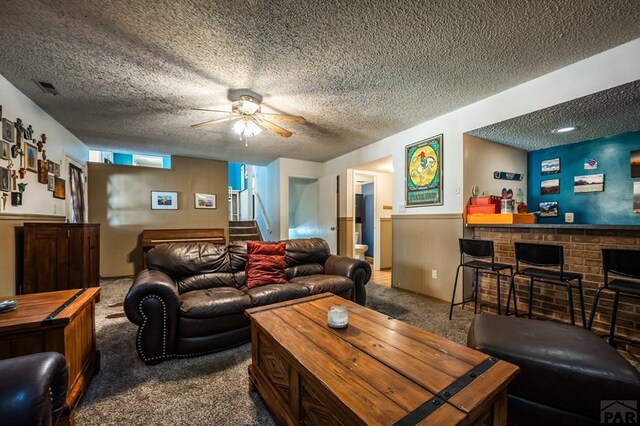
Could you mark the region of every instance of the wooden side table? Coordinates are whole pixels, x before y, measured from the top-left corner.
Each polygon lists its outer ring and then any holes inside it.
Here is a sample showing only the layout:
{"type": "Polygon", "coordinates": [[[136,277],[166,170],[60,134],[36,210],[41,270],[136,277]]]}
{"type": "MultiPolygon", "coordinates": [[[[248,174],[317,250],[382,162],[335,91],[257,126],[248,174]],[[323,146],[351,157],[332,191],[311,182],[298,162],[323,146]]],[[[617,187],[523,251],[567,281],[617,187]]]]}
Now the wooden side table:
{"type": "Polygon", "coordinates": [[[65,356],[68,368],[69,381],[66,405],[59,423],[60,425],[74,425],[74,410],[92,378],[99,370],[99,352],[96,348],[95,321],[95,304],[100,292],[99,286],[85,289],[77,289],[3,297],[0,297],[0,301],[11,299],[18,301],[17,311],[0,314],[0,359],[4,359],[46,351],[59,352],[65,356]]]}

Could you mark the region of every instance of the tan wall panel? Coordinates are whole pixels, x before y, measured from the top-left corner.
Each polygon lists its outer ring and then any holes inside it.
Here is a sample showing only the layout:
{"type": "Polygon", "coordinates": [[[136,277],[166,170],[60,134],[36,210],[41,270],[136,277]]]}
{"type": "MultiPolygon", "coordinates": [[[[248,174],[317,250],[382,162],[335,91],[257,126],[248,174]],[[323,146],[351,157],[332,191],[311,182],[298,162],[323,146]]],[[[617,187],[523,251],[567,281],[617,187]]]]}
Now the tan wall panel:
{"type": "Polygon", "coordinates": [[[380,218],[380,238],[381,242],[380,249],[380,269],[388,269],[392,267],[392,222],[391,218],[380,218]]]}
{"type": "Polygon", "coordinates": [[[474,185],[478,186],[481,192],[485,192],[489,195],[500,195],[502,188],[511,188],[516,195],[518,188],[522,190],[526,201],[527,185],[527,152],[523,150],[469,135],[463,134],[464,167],[463,188],[464,203],[466,204],[471,196],[471,190],[474,185]],[[523,174],[523,181],[515,181],[497,180],[493,178],[494,171],[502,171],[519,173],[523,174]]]}
{"type": "Polygon", "coordinates": [[[393,239],[392,286],[401,288],[423,294],[446,301],[450,301],[451,294],[455,272],[458,262],[458,239],[462,236],[463,224],[461,215],[451,214],[449,215],[398,215],[392,217],[392,227],[393,239]],[[437,270],[438,279],[431,279],[431,273],[433,269],[437,270]]]}
{"type": "Polygon", "coordinates": [[[0,281],[0,295],[10,296],[15,295],[16,283],[16,227],[21,227],[26,222],[65,222],[65,216],[21,214],[0,214],[0,241],[2,241],[2,249],[0,249],[0,271],[2,271],[2,278],[0,281]]]}
{"type": "Polygon", "coordinates": [[[428,260],[427,279],[427,294],[435,298],[445,301],[450,302],[453,288],[453,284],[455,276],[455,271],[459,262],[459,246],[458,239],[462,237],[463,229],[463,225],[462,216],[457,218],[433,220],[428,221],[428,233],[431,244],[430,256],[428,260]],[[437,279],[433,279],[431,273],[433,269],[437,270],[437,279]]]}
{"type": "Polygon", "coordinates": [[[340,255],[352,257],[353,255],[353,217],[341,217],[338,219],[339,233],[339,241],[338,254],[340,255]]]}
{"type": "Polygon", "coordinates": [[[424,242],[427,235],[427,224],[426,220],[418,219],[411,219],[409,215],[402,218],[392,218],[393,252],[392,281],[392,286],[412,291],[426,295],[425,270],[425,265],[428,257],[429,245],[424,242]]]}
{"type": "Polygon", "coordinates": [[[171,170],[140,167],[108,165],[96,163],[89,163],[88,203],[89,211],[89,222],[101,223],[101,248],[100,275],[105,277],[133,275],[141,269],[142,256],[140,244],[142,230],[149,229],[223,228],[228,239],[228,189],[227,162],[174,156],[171,170]],[[150,210],[150,194],[152,190],[178,192],[178,210],[150,210]],[[195,209],[194,196],[195,192],[217,194],[217,209],[195,209]]]}

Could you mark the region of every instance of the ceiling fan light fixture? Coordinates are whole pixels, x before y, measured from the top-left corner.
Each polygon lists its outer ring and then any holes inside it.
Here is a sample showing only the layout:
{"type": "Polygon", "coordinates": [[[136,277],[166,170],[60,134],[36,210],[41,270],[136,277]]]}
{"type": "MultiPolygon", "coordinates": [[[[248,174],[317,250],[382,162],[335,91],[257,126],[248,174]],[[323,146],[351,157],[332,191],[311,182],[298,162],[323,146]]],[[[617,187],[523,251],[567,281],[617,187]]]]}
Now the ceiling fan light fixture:
{"type": "Polygon", "coordinates": [[[250,137],[254,136],[260,133],[262,130],[258,125],[251,120],[245,119],[244,118],[239,120],[235,123],[233,127],[233,131],[237,134],[241,136],[250,137]]]}

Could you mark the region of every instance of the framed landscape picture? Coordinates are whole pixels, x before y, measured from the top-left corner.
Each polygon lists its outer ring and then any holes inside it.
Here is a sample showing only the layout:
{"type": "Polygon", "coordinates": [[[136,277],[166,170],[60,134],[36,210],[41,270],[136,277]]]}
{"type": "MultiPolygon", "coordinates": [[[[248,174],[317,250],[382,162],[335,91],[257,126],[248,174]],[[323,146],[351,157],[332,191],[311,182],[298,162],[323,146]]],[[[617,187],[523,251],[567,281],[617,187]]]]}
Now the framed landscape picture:
{"type": "Polygon", "coordinates": [[[558,215],[558,202],[556,201],[549,201],[547,202],[543,202],[539,203],[540,218],[541,217],[557,217],[558,215]]]}
{"type": "Polygon", "coordinates": [[[214,194],[195,193],[195,209],[217,209],[217,204],[216,195],[214,194]]]}
{"type": "Polygon", "coordinates": [[[173,191],[151,191],[151,209],[172,210],[178,210],[178,193],[173,191]]]}
{"type": "Polygon", "coordinates": [[[558,179],[549,179],[551,180],[547,180],[541,181],[541,195],[554,194],[559,194],[560,190],[559,186],[560,184],[560,180],[558,179]]]}
{"type": "Polygon", "coordinates": [[[405,197],[406,207],[430,206],[443,205],[442,193],[443,159],[442,153],[443,141],[443,135],[441,134],[406,146],[405,161],[405,180],[406,184],[405,193],[405,197]]]}
{"type": "Polygon", "coordinates": [[[596,174],[592,175],[574,176],[574,193],[595,192],[599,192],[604,191],[604,174],[596,174]]]}
{"type": "Polygon", "coordinates": [[[541,174],[543,175],[554,174],[560,173],[560,158],[553,158],[555,159],[543,160],[541,163],[541,174]]]}

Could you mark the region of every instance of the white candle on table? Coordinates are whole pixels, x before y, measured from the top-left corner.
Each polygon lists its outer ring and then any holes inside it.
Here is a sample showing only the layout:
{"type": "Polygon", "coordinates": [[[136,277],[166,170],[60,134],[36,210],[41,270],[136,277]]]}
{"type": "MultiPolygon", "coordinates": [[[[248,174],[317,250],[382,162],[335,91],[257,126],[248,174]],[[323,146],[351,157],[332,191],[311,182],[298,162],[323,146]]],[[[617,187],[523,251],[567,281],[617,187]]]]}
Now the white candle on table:
{"type": "Polygon", "coordinates": [[[331,306],[328,311],[327,321],[329,326],[333,328],[342,328],[347,327],[348,323],[348,311],[346,306],[331,306]]]}

